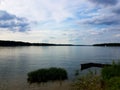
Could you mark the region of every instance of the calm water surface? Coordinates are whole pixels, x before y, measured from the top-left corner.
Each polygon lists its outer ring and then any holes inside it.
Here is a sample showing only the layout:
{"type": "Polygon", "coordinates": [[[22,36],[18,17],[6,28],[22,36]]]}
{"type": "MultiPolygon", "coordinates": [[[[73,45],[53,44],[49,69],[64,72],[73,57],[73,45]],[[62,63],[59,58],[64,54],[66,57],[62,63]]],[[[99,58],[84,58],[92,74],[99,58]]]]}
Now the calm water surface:
{"type": "Polygon", "coordinates": [[[61,67],[65,68],[68,72],[69,76],[69,78],[72,78],[74,76],[74,72],[76,69],[80,69],[80,64],[90,62],[106,63],[110,63],[114,60],[118,61],[120,58],[120,47],[102,47],[84,46],[48,46],[44,47],[0,47],[0,81],[7,82],[11,83],[13,81],[26,82],[27,74],[30,70],[31,71],[42,68],[51,67],[61,67]]]}

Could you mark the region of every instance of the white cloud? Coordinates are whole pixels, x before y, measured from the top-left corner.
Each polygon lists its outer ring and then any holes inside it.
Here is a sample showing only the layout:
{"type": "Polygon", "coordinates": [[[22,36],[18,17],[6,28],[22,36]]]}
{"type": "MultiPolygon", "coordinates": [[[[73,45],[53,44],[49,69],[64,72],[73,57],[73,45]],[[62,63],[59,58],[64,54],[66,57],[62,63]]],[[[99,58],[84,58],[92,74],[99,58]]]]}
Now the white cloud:
{"type": "Polygon", "coordinates": [[[113,36],[119,38],[120,38],[120,34],[116,34],[116,35],[113,36]]]}
{"type": "MultiPolygon", "coordinates": [[[[59,43],[76,43],[81,44],[79,43],[87,44],[101,42],[105,42],[106,40],[110,41],[114,41],[116,39],[111,39],[113,38],[112,36],[120,33],[119,30],[120,19],[119,13],[120,15],[120,10],[119,8],[120,0],[118,4],[115,2],[113,6],[111,2],[109,3],[108,4],[108,0],[104,2],[103,0],[99,2],[99,1],[95,3],[93,2],[89,2],[90,0],[41,0],[2,0],[0,7],[0,9],[18,17],[21,17],[26,18],[30,21],[35,23],[30,24],[31,28],[31,31],[23,32],[13,32],[7,29],[8,30],[1,30],[5,28],[1,28],[0,35],[0,39],[13,40],[17,40],[33,42],[40,42],[59,43]],[[105,4],[103,5],[101,7],[101,4],[105,4]]],[[[92,0],[90,1],[94,1],[96,0],[92,0]]]]}
{"type": "Polygon", "coordinates": [[[62,20],[69,16],[69,11],[68,13],[65,9],[65,4],[63,3],[67,3],[63,0],[55,2],[54,0],[54,2],[50,0],[47,0],[47,2],[44,0],[19,0],[21,1],[17,0],[13,0],[9,1],[10,0],[4,0],[1,5],[0,8],[0,9],[5,10],[18,16],[29,18],[29,20],[35,21],[39,21],[44,20],[53,19],[57,21],[62,20]]]}
{"type": "Polygon", "coordinates": [[[10,0],[4,0],[1,5],[0,8],[1,10],[5,10],[9,12],[10,13],[14,14],[21,17],[25,17],[29,19],[29,20],[36,21],[40,21],[55,20],[57,22],[59,22],[65,20],[65,19],[70,17],[74,17],[73,12],[76,11],[72,8],[79,9],[79,7],[83,7],[85,5],[81,5],[87,0],[82,0],[78,1],[80,0],[75,1],[71,0],[46,0],[48,1],[42,0],[19,0],[21,1],[17,0],[13,0],[9,1],[10,0]],[[72,13],[71,11],[72,9],[72,13]]]}
{"type": "Polygon", "coordinates": [[[64,34],[70,34],[75,32],[70,32],[70,33],[67,31],[63,32],[65,31],[58,30],[60,31],[45,30],[38,31],[34,30],[26,32],[27,33],[18,32],[14,32],[10,31],[7,29],[1,29],[0,32],[0,39],[3,40],[9,40],[24,41],[29,42],[33,42],[37,43],[35,42],[42,43],[71,43],[69,41],[69,37],[66,35],[64,34]]]}

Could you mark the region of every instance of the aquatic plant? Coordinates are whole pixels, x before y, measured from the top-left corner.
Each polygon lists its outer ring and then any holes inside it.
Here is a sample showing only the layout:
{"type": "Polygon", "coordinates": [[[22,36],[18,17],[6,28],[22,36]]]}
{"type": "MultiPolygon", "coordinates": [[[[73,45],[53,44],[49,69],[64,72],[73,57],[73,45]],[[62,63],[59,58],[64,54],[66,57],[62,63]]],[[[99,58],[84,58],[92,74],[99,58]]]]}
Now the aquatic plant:
{"type": "Polygon", "coordinates": [[[27,79],[29,83],[39,83],[44,82],[42,83],[46,82],[51,81],[61,80],[59,81],[68,79],[67,73],[65,69],[61,68],[57,68],[53,67],[52,68],[46,69],[45,68],[34,71],[28,73],[28,79],[27,79]]]}

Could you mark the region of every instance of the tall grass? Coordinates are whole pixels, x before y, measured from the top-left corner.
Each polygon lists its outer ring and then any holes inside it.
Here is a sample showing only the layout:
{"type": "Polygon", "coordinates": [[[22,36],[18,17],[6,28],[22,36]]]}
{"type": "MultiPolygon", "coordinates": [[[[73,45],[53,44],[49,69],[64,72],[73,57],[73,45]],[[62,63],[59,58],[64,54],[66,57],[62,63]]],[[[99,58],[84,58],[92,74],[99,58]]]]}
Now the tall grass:
{"type": "Polygon", "coordinates": [[[101,77],[100,76],[95,74],[91,72],[89,72],[89,73],[83,76],[81,76],[76,80],[75,81],[72,85],[72,90],[102,90],[101,85],[101,77]]]}
{"type": "Polygon", "coordinates": [[[77,79],[75,81],[72,86],[72,90],[120,90],[120,63],[117,63],[117,65],[114,61],[113,64],[111,66],[107,66],[103,68],[102,67],[101,74],[102,75],[96,75],[95,73],[91,72],[90,72],[87,74],[83,76],[81,76],[77,79]]]}
{"type": "Polygon", "coordinates": [[[112,66],[106,67],[105,66],[102,70],[102,74],[101,74],[104,81],[106,85],[106,90],[120,90],[120,61],[119,63],[115,64],[117,63],[113,63],[112,66]]]}

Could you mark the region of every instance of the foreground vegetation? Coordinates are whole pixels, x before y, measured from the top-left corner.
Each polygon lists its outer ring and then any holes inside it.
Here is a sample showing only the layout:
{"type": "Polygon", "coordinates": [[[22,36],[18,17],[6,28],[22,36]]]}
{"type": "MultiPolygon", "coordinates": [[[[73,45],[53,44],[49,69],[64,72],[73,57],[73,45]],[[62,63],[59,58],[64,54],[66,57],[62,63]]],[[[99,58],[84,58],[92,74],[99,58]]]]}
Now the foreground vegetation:
{"type": "Polygon", "coordinates": [[[106,90],[120,90],[120,63],[116,64],[113,62],[113,65],[108,67],[104,67],[102,70],[102,77],[106,86],[106,90]]]}
{"type": "MultiPolygon", "coordinates": [[[[107,66],[102,68],[101,73],[101,75],[97,74],[95,73],[97,72],[91,72],[91,71],[87,74],[83,76],[80,76],[78,70],[76,71],[75,76],[77,77],[75,81],[70,85],[70,90],[120,90],[120,63],[114,63],[110,66],[107,66]]],[[[65,69],[59,68],[51,68],[47,69],[41,69],[28,73],[28,82],[31,83],[38,83],[51,81],[55,81],[59,80],[60,81],[65,80],[69,77],[67,77],[67,73],[65,69]]]]}
{"type": "Polygon", "coordinates": [[[74,90],[102,90],[101,83],[101,78],[100,80],[101,77],[100,76],[95,74],[91,72],[89,72],[89,73],[83,76],[77,78],[73,83],[71,89],[74,90]]]}
{"type": "Polygon", "coordinates": [[[71,90],[120,90],[120,70],[119,72],[120,68],[120,63],[116,64],[114,63],[110,66],[104,67],[101,71],[101,75],[97,75],[96,73],[90,72],[86,75],[85,76],[81,76],[76,80],[75,81],[72,86],[73,89],[71,90]]]}

